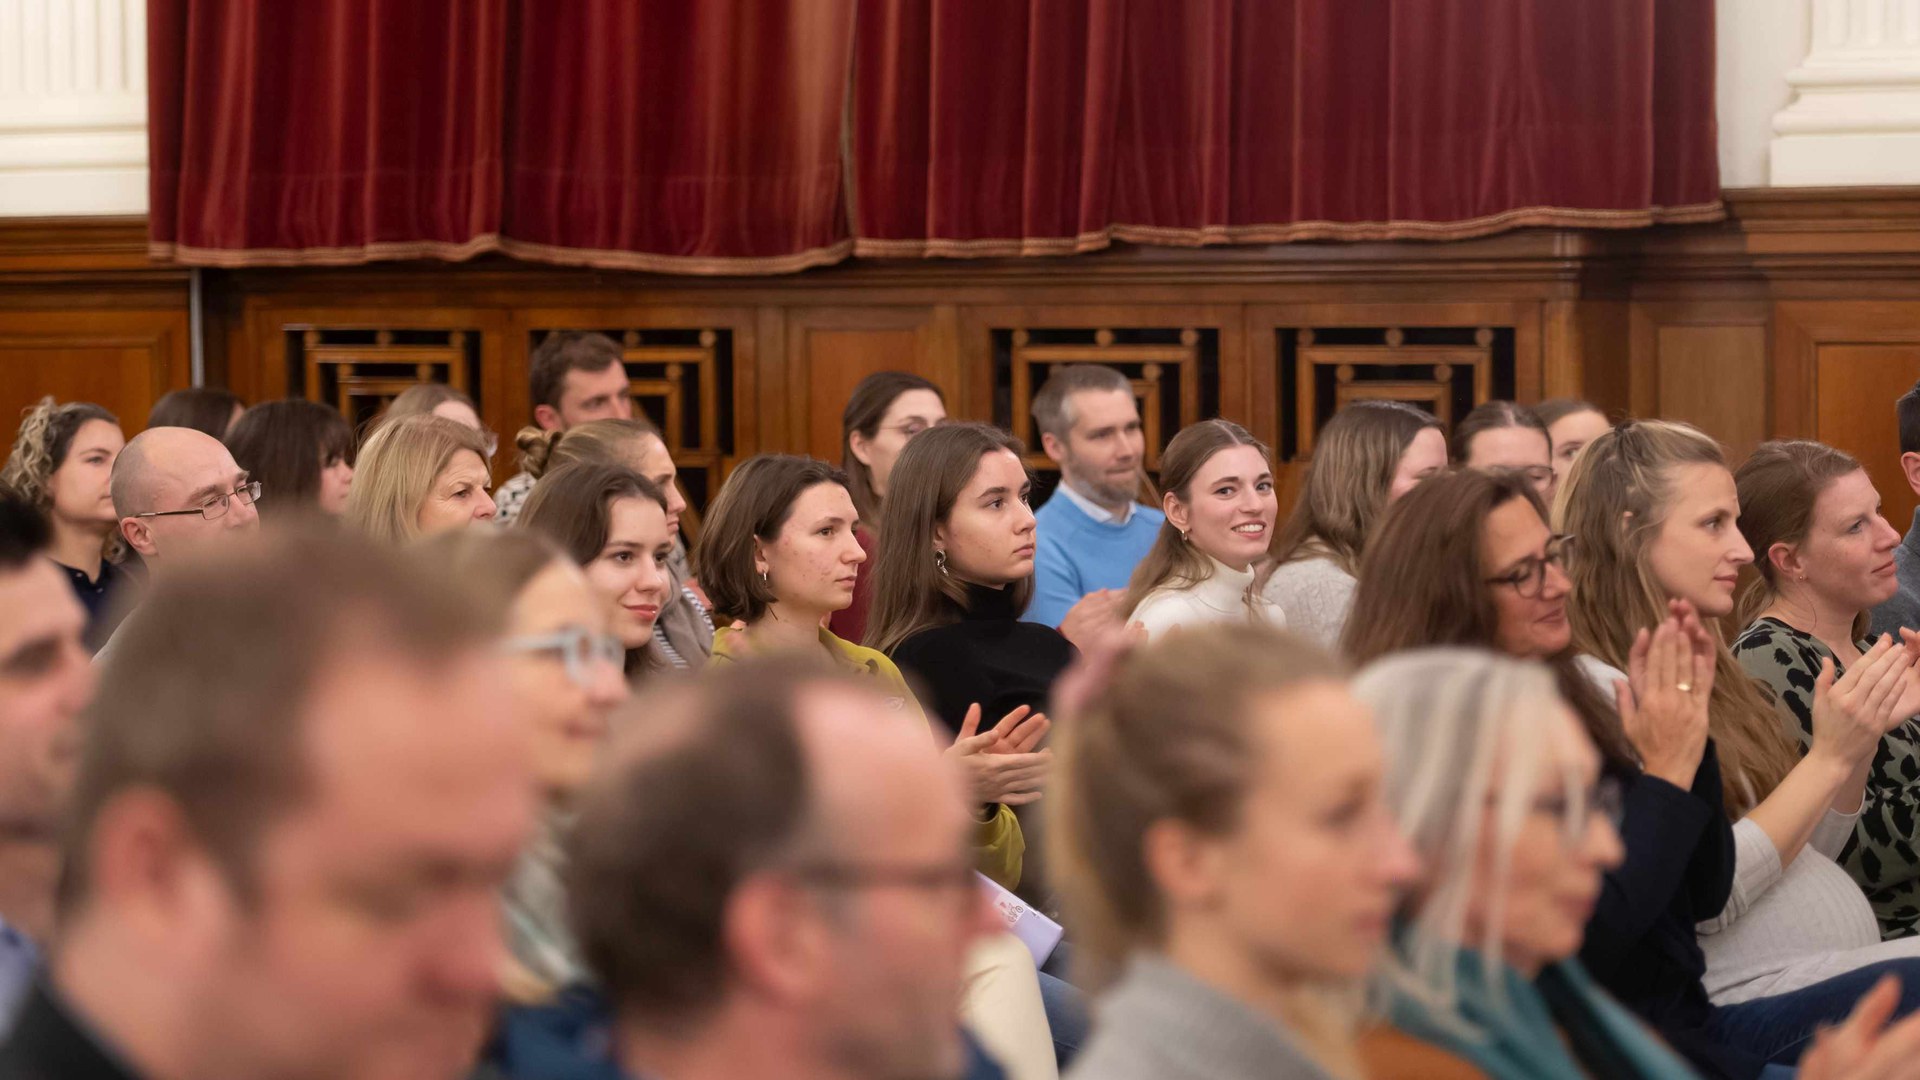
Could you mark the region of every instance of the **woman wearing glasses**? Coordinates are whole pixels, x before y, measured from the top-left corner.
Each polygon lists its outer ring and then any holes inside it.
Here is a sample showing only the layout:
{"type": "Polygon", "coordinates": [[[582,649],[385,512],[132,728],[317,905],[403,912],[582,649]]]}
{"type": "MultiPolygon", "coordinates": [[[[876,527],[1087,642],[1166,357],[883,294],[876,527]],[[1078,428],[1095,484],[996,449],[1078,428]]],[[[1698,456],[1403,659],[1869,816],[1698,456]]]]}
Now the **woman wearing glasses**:
{"type": "Polygon", "coordinates": [[[1719,620],[1733,615],[1737,576],[1755,557],[1737,526],[1741,509],[1736,483],[1717,442],[1684,423],[1639,420],[1598,436],[1573,464],[1556,507],[1556,527],[1580,537],[1568,610],[1578,648],[1615,669],[1645,662],[1649,631],[1680,600],[1699,612],[1711,651],[1688,666],[1651,664],[1642,684],[1619,696],[1646,704],[1642,694],[1674,693],[1704,709],[1724,773],[1724,817],[1734,823],[1736,876],[1725,903],[1697,910],[1703,955],[1691,974],[1713,995],[1674,992],[1675,986],[1649,984],[1650,965],[1603,973],[1590,940],[1585,956],[1602,982],[1649,1018],[1701,1065],[1735,1075],[1756,1075],[1762,1064],[1791,1065],[1818,1026],[1839,1020],[1881,973],[1894,973],[1905,983],[1904,1011],[1920,1003],[1920,964],[1913,941],[1834,951],[1871,937],[1874,916],[1866,897],[1834,860],[1855,830],[1869,765],[1883,735],[1920,707],[1908,652],[1882,641],[1836,681],[1815,684],[1810,710],[1811,740],[1805,753],[1790,733],[1792,720],[1738,664],[1715,630],[1719,620]]]}
{"type": "Polygon", "coordinates": [[[396,545],[440,531],[464,528],[493,518],[494,504],[488,492],[492,480],[486,461],[487,443],[482,432],[431,414],[409,416],[378,425],[359,450],[353,484],[346,505],[346,518],[376,538],[396,545]]]}
{"type": "Polygon", "coordinates": [[[514,526],[542,533],[555,540],[582,567],[593,586],[615,610],[614,631],[626,650],[625,669],[635,680],[667,666],[653,646],[654,628],[672,585],[666,565],[673,547],[666,498],[650,481],[623,467],[582,462],[563,466],[542,476],[526,499],[514,526]]]}
{"type": "Polygon", "coordinates": [[[1456,1056],[1494,1080],[1595,1077],[1683,1079],[1695,1075],[1684,1061],[1592,982],[1577,960],[1587,919],[1602,897],[1604,876],[1622,864],[1619,792],[1578,719],[1559,699],[1555,677],[1546,668],[1475,649],[1410,650],[1375,662],[1355,678],[1354,695],[1374,711],[1387,747],[1386,794],[1400,832],[1411,841],[1426,872],[1420,887],[1398,913],[1399,931],[1375,977],[1386,1027],[1366,1039],[1371,1076],[1387,1080],[1447,1075],[1456,1056]]]}
{"type": "Polygon", "coordinates": [[[621,668],[625,649],[611,631],[611,611],[580,569],[550,538],[527,531],[468,530],[426,538],[416,551],[427,564],[467,585],[503,631],[504,670],[519,712],[527,718],[534,775],[545,810],[541,829],[524,853],[503,895],[511,962],[505,984],[511,1002],[536,1005],[586,978],[586,970],[567,926],[561,855],[563,837],[573,798],[591,776],[606,742],[608,713],[628,695],[621,668]]]}
{"type": "Polygon", "coordinates": [[[1505,469],[1524,476],[1543,500],[1552,499],[1556,477],[1548,426],[1528,407],[1509,401],[1488,401],[1474,408],[1454,426],[1450,455],[1460,467],[1472,469],[1505,469]]]}
{"type": "Polygon", "coordinates": [[[854,388],[843,414],[842,469],[848,478],[847,487],[861,521],[855,535],[869,558],[857,571],[853,602],[832,616],[831,630],[846,640],[864,644],[870,596],[870,570],[877,543],[877,531],[895,460],[910,439],[948,418],[942,393],[937,385],[918,375],[896,371],[880,371],[867,376],[854,388]]]}
{"type": "MultiPolygon", "coordinates": [[[[1892,556],[1901,536],[1881,515],[1879,494],[1858,461],[1836,449],[1811,441],[1781,441],[1762,444],[1736,473],[1742,535],[1754,552],[1757,575],[1744,606],[1751,618],[1732,650],[1745,669],[1766,685],[1792,718],[1802,748],[1811,752],[1814,735],[1814,695],[1826,668],[1838,680],[1873,651],[1875,643],[1863,637],[1869,610],[1895,593],[1897,583],[1892,556]]],[[[1912,938],[1920,917],[1920,856],[1914,851],[1914,808],[1920,804],[1920,727],[1911,716],[1895,713],[1896,724],[1873,748],[1852,842],[1843,849],[1842,865],[1867,893],[1879,925],[1855,917],[1846,927],[1846,940],[1855,945],[1871,944],[1881,938],[1912,938]]]]}
{"type": "Polygon", "coordinates": [[[1367,553],[1344,646],[1356,663],[1368,664],[1405,651],[1435,646],[1470,646],[1542,663],[1623,795],[1624,862],[1607,868],[1585,932],[1588,967],[1603,983],[1633,975],[1674,994],[1704,997],[1694,923],[1718,913],[1732,884],[1732,827],[1721,813],[1721,775],[1702,699],[1673,692],[1674,671],[1693,671],[1697,652],[1709,679],[1711,650],[1691,609],[1668,610],[1656,631],[1636,645],[1623,714],[1617,714],[1576,657],[1567,611],[1570,585],[1566,571],[1575,538],[1552,534],[1532,485],[1514,474],[1465,471],[1434,478],[1406,496],[1388,513],[1367,553]]]}

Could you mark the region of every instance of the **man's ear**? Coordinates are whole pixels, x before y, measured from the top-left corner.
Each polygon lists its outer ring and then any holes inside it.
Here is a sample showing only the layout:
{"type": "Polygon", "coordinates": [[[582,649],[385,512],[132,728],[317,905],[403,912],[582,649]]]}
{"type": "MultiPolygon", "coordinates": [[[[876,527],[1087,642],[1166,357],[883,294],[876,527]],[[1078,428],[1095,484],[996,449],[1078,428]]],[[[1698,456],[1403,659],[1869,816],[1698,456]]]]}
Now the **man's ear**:
{"type": "Polygon", "coordinates": [[[131,517],[121,518],[119,525],[121,534],[127,545],[144,558],[154,557],[157,553],[157,548],[152,539],[150,526],[142,519],[131,517]]]}
{"type": "Polygon", "coordinates": [[[233,904],[227,875],[200,844],[176,801],[155,789],[135,787],[109,800],[97,813],[80,857],[87,860],[90,900],[107,903],[151,938],[178,936],[188,927],[207,925],[204,915],[212,909],[233,904]]]}
{"type": "Polygon", "coordinates": [[[1067,451],[1063,441],[1051,433],[1041,433],[1041,447],[1046,456],[1058,466],[1063,466],[1067,451]]]}
{"type": "Polygon", "coordinates": [[[806,1000],[841,962],[813,897],[793,883],[762,874],[741,883],[723,904],[721,935],[725,953],[723,965],[754,994],[787,1003],[806,1000]]]}
{"type": "Polygon", "coordinates": [[[1902,470],[1911,489],[1920,495],[1920,453],[1908,452],[1900,455],[1900,462],[1902,470]]]}
{"type": "Polygon", "coordinates": [[[558,410],[553,406],[543,404],[534,406],[534,419],[537,425],[542,429],[549,432],[564,430],[566,425],[558,410]]]}

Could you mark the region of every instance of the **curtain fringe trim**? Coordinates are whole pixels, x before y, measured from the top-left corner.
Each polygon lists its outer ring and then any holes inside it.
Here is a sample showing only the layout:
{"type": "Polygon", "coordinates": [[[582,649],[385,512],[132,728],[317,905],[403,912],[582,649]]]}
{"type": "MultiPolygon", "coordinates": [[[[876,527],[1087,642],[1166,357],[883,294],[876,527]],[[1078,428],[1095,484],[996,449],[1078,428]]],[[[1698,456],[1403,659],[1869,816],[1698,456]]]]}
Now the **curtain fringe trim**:
{"type": "Polygon", "coordinates": [[[1469,220],[1449,222],[1355,222],[1307,221],[1281,225],[1219,226],[1185,228],[1119,224],[1069,237],[900,240],[863,237],[780,256],[733,257],[679,256],[543,244],[486,234],[464,242],[430,241],[394,242],[341,247],[225,249],[156,241],[149,244],[149,257],[159,262],[227,268],[355,265],[372,261],[431,260],[458,262],[493,252],[528,261],[606,269],[675,274],[763,276],[792,273],[857,257],[888,258],[931,258],[1041,257],[1080,254],[1107,248],[1114,242],[1186,247],[1231,244],[1273,244],[1325,240],[1339,241],[1462,240],[1527,227],[1632,228],[1654,225],[1711,223],[1726,218],[1724,202],[1643,210],[1594,210],[1548,207],[1523,208],[1469,220]]]}

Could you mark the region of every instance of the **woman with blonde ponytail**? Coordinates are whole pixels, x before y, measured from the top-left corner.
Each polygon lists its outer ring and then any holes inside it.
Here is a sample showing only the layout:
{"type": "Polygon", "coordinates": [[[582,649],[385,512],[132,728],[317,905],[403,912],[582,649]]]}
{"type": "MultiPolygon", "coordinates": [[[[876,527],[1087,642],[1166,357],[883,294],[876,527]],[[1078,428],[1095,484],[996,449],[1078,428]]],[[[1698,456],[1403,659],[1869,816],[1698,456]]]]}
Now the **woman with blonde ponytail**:
{"type": "Polygon", "coordinates": [[[1838,1021],[1882,974],[1896,975],[1905,989],[1904,1011],[1920,1003],[1920,961],[1893,949],[1843,965],[1782,962],[1832,952],[1840,928],[1867,906],[1858,888],[1833,861],[1851,833],[1861,805],[1863,758],[1879,740],[1913,664],[1904,651],[1882,644],[1840,678],[1815,689],[1813,747],[1803,759],[1783,715],[1725,647],[1718,621],[1734,615],[1736,582],[1754,555],[1739,530],[1739,492],[1718,443],[1687,424],[1638,420],[1601,435],[1574,462],[1555,504],[1555,531],[1578,537],[1568,612],[1576,644],[1599,679],[1615,688],[1626,733],[1656,779],[1653,759],[1672,760],[1665,748],[1681,734],[1638,722],[1637,695],[1676,695],[1701,709],[1711,738],[1701,747],[1697,769],[1724,769],[1723,813],[1734,822],[1735,875],[1731,892],[1691,897],[1703,952],[1683,956],[1649,950],[1602,982],[1653,1023],[1702,1068],[1727,1076],[1758,1075],[1761,1064],[1791,1065],[1820,1025],[1838,1021]],[[1650,637],[1679,606],[1698,611],[1711,652],[1647,675],[1650,637]],[[1639,671],[1632,691],[1621,670],[1639,671]]]}
{"type": "Polygon", "coordinates": [[[126,582],[117,564],[125,549],[118,536],[118,518],[110,497],[111,468],[126,441],[115,416],[99,405],[83,402],[60,404],[48,396],[26,411],[4,468],[0,470],[0,484],[37,507],[49,522],[53,539],[48,553],[67,575],[88,616],[87,643],[97,649],[117,625],[118,594],[126,582]]]}
{"type": "Polygon", "coordinates": [[[1368,712],[1353,699],[1337,662],[1320,650],[1269,627],[1215,625],[1195,627],[1138,652],[1065,726],[1049,843],[1084,980],[1105,990],[1098,1026],[1069,1074],[1070,1080],[1309,1080],[1363,1075],[1355,1050],[1358,990],[1386,944],[1390,914],[1419,867],[1393,823],[1383,795],[1383,748],[1368,712]]]}

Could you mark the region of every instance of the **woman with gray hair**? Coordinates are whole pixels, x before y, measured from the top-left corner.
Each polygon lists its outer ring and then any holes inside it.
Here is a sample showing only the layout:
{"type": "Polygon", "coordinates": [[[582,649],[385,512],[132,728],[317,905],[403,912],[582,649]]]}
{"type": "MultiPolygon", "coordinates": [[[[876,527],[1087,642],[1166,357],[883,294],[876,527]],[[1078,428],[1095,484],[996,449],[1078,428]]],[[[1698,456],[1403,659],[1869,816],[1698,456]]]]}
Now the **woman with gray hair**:
{"type": "MultiPolygon", "coordinates": [[[[1398,824],[1426,866],[1427,878],[1400,913],[1399,933],[1375,979],[1377,1006],[1390,1025],[1365,1041],[1371,1078],[1430,1077],[1463,1060],[1493,1080],[1577,1080],[1582,1077],[1675,1078],[1695,1076],[1692,1068],[1593,982],[1575,959],[1604,874],[1624,856],[1617,828],[1618,792],[1602,776],[1600,757],[1543,666],[1470,649],[1434,648],[1397,653],[1370,666],[1353,683],[1354,696],[1373,709],[1388,748],[1386,793],[1398,824]]],[[[1911,1020],[1875,1038],[1892,1005],[1892,982],[1878,986],[1842,1031],[1862,1038],[1842,1055],[1832,1038],[1818,1039],[1802,1061],[1799,1076],[1912,1075],[1911,1071],[1879,1072],[1910,1052],[1917,1027],[1911,1020]]]]}

